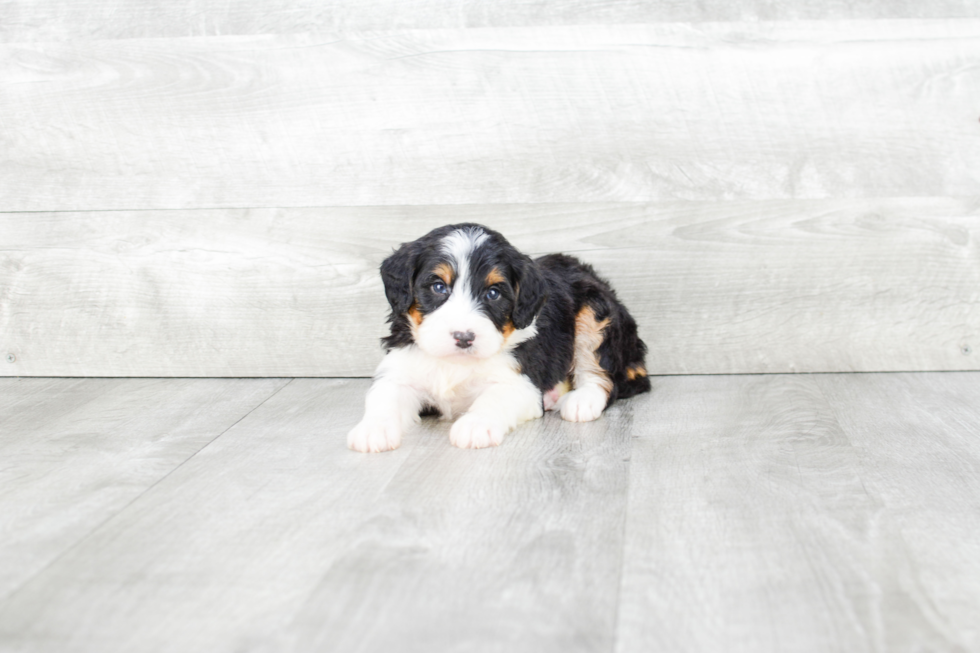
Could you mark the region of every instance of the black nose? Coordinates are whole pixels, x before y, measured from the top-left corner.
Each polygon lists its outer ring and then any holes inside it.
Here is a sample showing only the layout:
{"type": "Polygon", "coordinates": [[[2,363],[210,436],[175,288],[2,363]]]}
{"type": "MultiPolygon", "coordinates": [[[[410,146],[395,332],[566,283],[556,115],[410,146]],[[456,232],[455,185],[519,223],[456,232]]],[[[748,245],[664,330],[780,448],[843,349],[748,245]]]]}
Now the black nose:
{"type": "Polygon", "coordinates": [[[458,331],[453,333],[453,337],[456,341],[456,346],[463,349],[469,348],[475,338],[475,334],[471,331],[463,332],[458,331]]]}

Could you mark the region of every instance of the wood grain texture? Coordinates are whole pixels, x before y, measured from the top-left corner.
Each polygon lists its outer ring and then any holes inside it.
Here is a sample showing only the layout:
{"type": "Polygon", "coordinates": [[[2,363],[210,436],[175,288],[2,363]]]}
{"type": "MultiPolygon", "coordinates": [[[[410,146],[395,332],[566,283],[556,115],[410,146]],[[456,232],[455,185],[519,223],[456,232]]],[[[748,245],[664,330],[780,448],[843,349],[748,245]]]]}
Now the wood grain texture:
{"type": "Polygon", "coordinates": [[[385,650],[385,646],[407,651],[460,650],[490,638],[513,651],[609,650],[614,626],[629,447],[629,406],[614,410],[604,422],[584,426],[565,424],[555,417],[530,424],[511,436],[507,447],[477,452],[452,449],[446,426],[429,421],[406,437],[402,450],[370,457],[346,451],[344,434],[359,418],[367,381],[296,380],[131,505],[126,514],[104,525],[0,606],[0,639],[9,651],[256,650],[385,650]],[[384,629],[375,625],[379,614],[386,615],[384,629]]]}
{"type": "MultiPolygon", "coordinates": [[[[980,651],[980,592],[980,373],[653,377],[653,392],[616,404],[594,424],[565,423],[552,414],[521,427],[497,449],[467,452],[450,447],[446,425],[430,419],[407,433],[401,450],[364,456],[345,450],[344,432],[359,419],[367,380],[293,380],[191,457],[0,600],[0,647],[6,653],[172,651],[247,652],[374,651],[695,652],[980,651]]],[[[212,426],[217,396],[242,403],[259,383],[236,380],[19,379],[0,382],[0,446],[50,434],[46,465],[101,470],[108,457],[105,437],[169,412],[182,413],[184,433],[212,426]],[[129,400],[105,401],[123,387],[130,387],[129,400]]],[[[70,502],[63,501],[67,485],[37,484],[5,450],[0,520],[45,506],[45,518],[19,522],[16,536],[43,551],[52,531],[76,520],[79,507],[100,499],[106,485],[77,486],[70,502]]],[[[5,533],[2,570],[10,567],[5,533]]]]}
{"type": "Polygon", "coordinates": [[[5,379],[0,382],[0,497],[0,600],[5,599],[62,556],[95,529],[104,524],[287,382],[279,380],[207,380],[89,379],[84,381],[60,379],[5,379]]]}
{"type": "Polygon", "coordinates": [[[470,206],[13,214],[0,214],[0,374],[82,376],[369,376],[383,354],[378,343],[387,309],[376,266],[394,247],[442,224],[476,220],[501,231],[521,250],[534,254],[562,251],[576,254],[609,278],[637,319],[649,348],[648,369],[660,374],[699,373],[976,369],[980,364],[980,204],[974,199],[890,199],[870,200],[470,206]]]}
{"type": "Polygon", "coordinates": [[[328,2],[309,0],[285,0],[231,3],[221,0],[177,0],[166,3],[128,2],[124,0],[78,0],[68,3],[51,0],[0,0],[0,41],[50,41],[90,39],[190,37],[330,31],[572,25],[581,24],[625,24],[659,22],[709,22],[713,21],[976,18],[980,17],[980,7],[970,0],[824,0],[816,3],[797,0],[775,3],[768,0],[660,0],[651,3],[640,0],[577,0],[558,2],[519,0],[500,0],[490,3],[473,0],[428,0],[408,3],[395,0],[335,0],[328,2]]]}
{"type": "Polygon", "coordinates": [[[13,211],[351,205],[454,204],[974,195],[980,185],[980,126],[975,101],[980,89],[975,63],[980,55],[980,20],[757,22],[389,31],[364,33],[17,43],[0,46],[0,210],[13,211]]]}
{"type": "Polygon", "coordinates": [[[617,651],[858,651],[977,650],[976,612],[979,604],[975,554],[980,543],[975,486],[976,448],[976,403],[958,414],[970,413],[969,421],[915,417],[930,406],[956,406],[965,395],[977,400],[976,374],[959,376],[952,394],[939,375],[798,377],[682,377],[657,380],[652,398],[636,416],[626,540],[617,651]],[[905,447],[915,439],[917,448],[946,452],[944,457],[918,461],[931,474],[926,477],[911,467],[888,466],[890,460],[916,455],[905,447]],[[852,427],[882,423],[905,424],[907,437],[874,426],[859,435],[852,427]],[[885,402],[875,401],[897,383],[908,391],[885,402]],[[820,389],[830,383],[841,390],[832,407],[820,389]],[[944,496],[939,502],[917,497],[918,492],[944,496]],[[884,485],[905,490],[888,497],[884,485]],[[881,434],[874,442],[860,443],[873,432],[881,434]]]}
{"type": "Polygon", "coordinates": [[[925,375],[831,376],[815,378],[845,432],[861,465],[862,484],[879,498],[881,505],[874,529],[882,535],[869,552],[872,563],[879,571],[887,565],[894,578],[889,589],[877,597],[882,610],[897,610],[907,615],[905,619],[875,633],[880,650],[913,650],[916,633],[932,633],[938,649],[980,651],[980,625],[976,618],[980,605],[980,435],[980,379],[974,374],[950,373],[925,375]]]}
{"type": "Polygon", "coordinates": [[[367,382],[295,380],[144,494],[122,514],[91,533],[0,606],[0,641],[6,651],[238,651],[255,649],[251,636],[275,634],[316,585],[318,574],[350,543],[348,534],[406,458],[412,447],[383,456],[354,455],[346,450],[344,432],[358,418],[367,382]]]}
{"type": "Polygon", "coordinates": [[[356,544],[331,566],[282,636],[270,639],[267,651],[321,651],[507,651],[534,653],[546,651],[610,651],[614,643],[633,406],[623,403],[609,410],[604,420],[588,424],[568,424],[553,414],[526,424],[505,439],[506,446],[475,453],[448,445],[449,424],[425,420],[412,455],[378,499],[378,505],[356,529],[356,544]],[[382,628],[377,626],[379,615],[384,615],[382,628]]]}

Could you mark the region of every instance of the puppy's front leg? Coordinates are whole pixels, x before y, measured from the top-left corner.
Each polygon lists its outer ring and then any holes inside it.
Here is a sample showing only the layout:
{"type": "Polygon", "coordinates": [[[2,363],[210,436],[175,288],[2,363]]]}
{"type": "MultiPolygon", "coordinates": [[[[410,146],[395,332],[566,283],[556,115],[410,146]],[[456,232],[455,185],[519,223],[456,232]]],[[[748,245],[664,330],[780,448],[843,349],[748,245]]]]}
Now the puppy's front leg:
{"type": "Polygon", "coordinates": [[[400,446],[402,434],[415,421],[419,421],[420,399],[418,393],[411,388],[383,378],[377,378],[366,395],[364,417],[348,434],[348,447],[353,450],[363,452],[379,452],[396,449],[400,446]]]}
{"type": "Polygon", "coordinates": [[[481,448],[498,445],[502,442],[504,435],[522,422],[542,416],[542,393],[524,375],[514,375],[515,378],[493,383],[477,397],[467,412],[454,423],[450,431],[450,440],[453,445],[463,448],[481,448]]]}

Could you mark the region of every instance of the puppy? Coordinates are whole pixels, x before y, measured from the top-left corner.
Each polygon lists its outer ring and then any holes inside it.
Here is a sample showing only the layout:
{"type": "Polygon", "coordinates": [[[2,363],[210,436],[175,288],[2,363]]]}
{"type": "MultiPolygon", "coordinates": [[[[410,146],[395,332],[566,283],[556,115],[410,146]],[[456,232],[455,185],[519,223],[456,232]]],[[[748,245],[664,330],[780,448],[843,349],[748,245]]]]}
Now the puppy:
{"type": "Polygon", "coordinates": [[[480,225],[467,223],[441,227],[413,242],[403,244],[381,264],[380,272],[390,307],[390,335],[381,339],[387,351],[367,394],[365,417],[348,433],[348,447],[360,452],[378,452],[398,448],[404,431],[423,414],[440,414],[444,420],[456,419],[450,430],[450,443],[463,449],[500,445],[505,434],[524,421],[542,417],[544,410],[558,410],[564,420],[583,422],[597,419],[610,402],[650,390],[644,359],[647,347],[638,337],[636,324],[607,282],[598,277],[594,270],[571,256],[552,254],[533,260],[517,251],[501,234],[480,225]]]}

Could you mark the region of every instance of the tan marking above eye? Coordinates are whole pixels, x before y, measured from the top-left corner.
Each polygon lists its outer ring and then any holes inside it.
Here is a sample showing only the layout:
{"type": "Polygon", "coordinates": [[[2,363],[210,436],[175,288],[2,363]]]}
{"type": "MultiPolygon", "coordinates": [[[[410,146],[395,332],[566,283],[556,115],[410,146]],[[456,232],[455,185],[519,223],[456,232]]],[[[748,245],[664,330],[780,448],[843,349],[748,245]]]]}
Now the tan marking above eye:
{"type": "Polygon", "coordinates": [[[433,273],[443,281],[447,286],[451,286],[454,278],[454,272],[451,266],[446,263],[440,263],[434,267],[433,273]]]}
{"type": "Polygon", "coordinates": [[[496,284],[505,282],[506,278],[503,276],[498,268],[494,267],[486,276],[486,285],[489,286],[496,284]]]}

